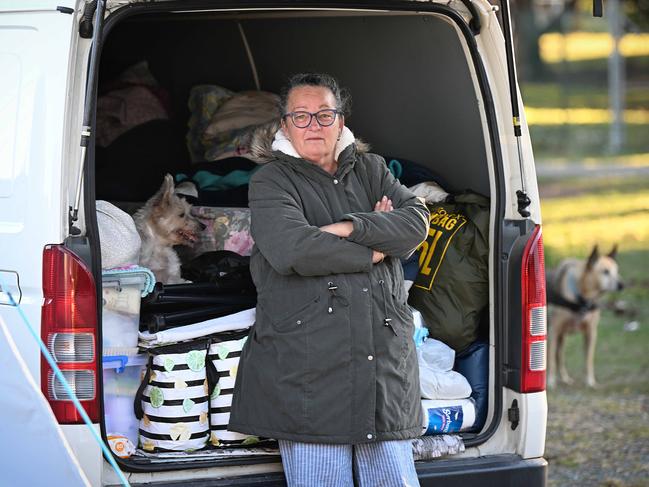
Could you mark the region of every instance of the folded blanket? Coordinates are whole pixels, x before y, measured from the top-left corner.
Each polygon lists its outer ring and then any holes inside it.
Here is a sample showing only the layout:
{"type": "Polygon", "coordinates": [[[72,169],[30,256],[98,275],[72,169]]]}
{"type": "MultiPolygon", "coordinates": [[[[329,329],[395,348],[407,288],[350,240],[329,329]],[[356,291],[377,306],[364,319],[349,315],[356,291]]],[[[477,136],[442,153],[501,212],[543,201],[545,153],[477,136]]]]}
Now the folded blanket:
{"type": "Polygon", "coordinates": [[[150,348],[183,341],[227,331],[238,330],[248,328],[254,324],[256,315],[254,307],[237,313],[197,323],[163,331],[152,334],[148,332],[139,332],[139,346],[142,348],[150,348]]]}
{"type": "Polygon", "coordinates": [[[152,271],[147,268],[136,265],[130,265],[128,266],[111,268],[102,270],[102,280],[105,282],[112,279],[115,280],[119,279],[120,282],[126,285],[129,284],[129,280],[132,282],[142,280],[141,293],[141,297],[144,297],[153,291],[156,281],[155,277],[152,271]]]}

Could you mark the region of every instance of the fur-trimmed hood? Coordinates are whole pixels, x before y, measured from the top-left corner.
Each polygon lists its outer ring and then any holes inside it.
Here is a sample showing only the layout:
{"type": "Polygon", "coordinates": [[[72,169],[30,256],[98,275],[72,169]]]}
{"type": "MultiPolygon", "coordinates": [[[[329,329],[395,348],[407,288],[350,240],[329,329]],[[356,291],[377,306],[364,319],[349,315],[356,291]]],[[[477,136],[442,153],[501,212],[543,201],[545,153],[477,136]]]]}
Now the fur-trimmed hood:
{"type": "MultiPolygon", "coordinates": [[[[276,158],[272,153],[278,151],[282,152],[292,157],[299,158],[299,156],[290,142],[284,134],[279,121],[275,121],[270,123],[259,126],[252,133],[250,145],[250,154],[255,161],[259,163],[265,163],[276,158]]],[[[370,146],[360,139],[356,138],[349,128],[344,127],[341,137],[336,146],[335,154],[336,158],[347,147],[354,143],[358,153],[365,153],[370,150],[370,146]]]]}

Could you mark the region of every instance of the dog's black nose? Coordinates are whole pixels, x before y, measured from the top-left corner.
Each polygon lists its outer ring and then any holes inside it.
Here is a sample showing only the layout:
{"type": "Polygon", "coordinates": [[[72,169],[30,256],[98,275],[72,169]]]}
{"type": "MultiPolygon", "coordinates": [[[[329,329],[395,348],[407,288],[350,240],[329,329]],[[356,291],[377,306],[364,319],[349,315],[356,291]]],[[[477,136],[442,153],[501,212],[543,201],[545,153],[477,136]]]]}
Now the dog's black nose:
{"type": "Polygon", "coordinates": [[[622,281],[618,281],[617,290],[619,291],[623,290],[625,286],[623,282],[622,281]]]}

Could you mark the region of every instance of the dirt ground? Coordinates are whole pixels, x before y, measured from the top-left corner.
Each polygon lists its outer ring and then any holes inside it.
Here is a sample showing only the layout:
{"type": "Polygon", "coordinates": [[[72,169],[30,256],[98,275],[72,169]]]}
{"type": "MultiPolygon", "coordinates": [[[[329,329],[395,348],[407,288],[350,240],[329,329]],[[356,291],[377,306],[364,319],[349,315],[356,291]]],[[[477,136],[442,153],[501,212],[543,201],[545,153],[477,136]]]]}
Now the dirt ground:
{"type": "Polygon", "coordinates": [[[602,486],[609,487],[632,487],[649,486],[649,397],[641,394],[604,395],[594,391],[586,391],[582,384],[575,389],[564,387],[548,393],[549,419],[546,442],[546,457],[549,463],[548,485],[554,487],[602,486]]]}
{"type": "Polygon", "coordinates": [[[605,309],[599,327],[595,366],[598,385],[594,390],[584,385],[583,357],[581,336],[573,335],[568,337],[565,356],[569,372],[574,382],[571,386],[561,384],[555,389],[548,391],[548,421],[545,456],[549,463],[548,485],[552,487],[570,486],[621,487],[649,486],[649,414],[648,353],[649,331],[644,314],[640,314],[638,327],[634,332],[624,328],[629,316],[613,316],[610,310],[605,309]]]}

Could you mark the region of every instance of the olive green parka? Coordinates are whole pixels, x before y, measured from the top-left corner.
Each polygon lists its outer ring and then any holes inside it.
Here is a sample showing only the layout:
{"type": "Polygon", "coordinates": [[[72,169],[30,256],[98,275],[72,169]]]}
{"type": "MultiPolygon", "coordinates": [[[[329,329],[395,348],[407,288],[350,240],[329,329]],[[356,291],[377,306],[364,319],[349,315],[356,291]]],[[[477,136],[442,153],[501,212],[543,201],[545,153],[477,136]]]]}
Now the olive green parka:
{"type": "Polygon", "coordinates": [[[276,151],[269,155],[272,159],[255,173],[248,186],[254,244],[250,268],[258,293],[256,320],[241,354],[229,424],[230,430],[272,438],[306,442],[355,444],[361,442],[415,438],[420,435],[423,421],[412,315],[408,307],[400,258],[411,255],[428,233],[428,211],[425,205],[391,175],[382,157],[360,151],[354,142],[339,153],[337,171],[333,176],[311,162],[276,151]],[[345,220],[353,222],[353,233],[346,239],[321,231],[318,227],[345,220]],[[373,212],[374,205],[384,194],[392,200],[394,209],[389,212],[373,212]],[[387,254],[383,262],[372,264],[372,248],[387,254]]]}

